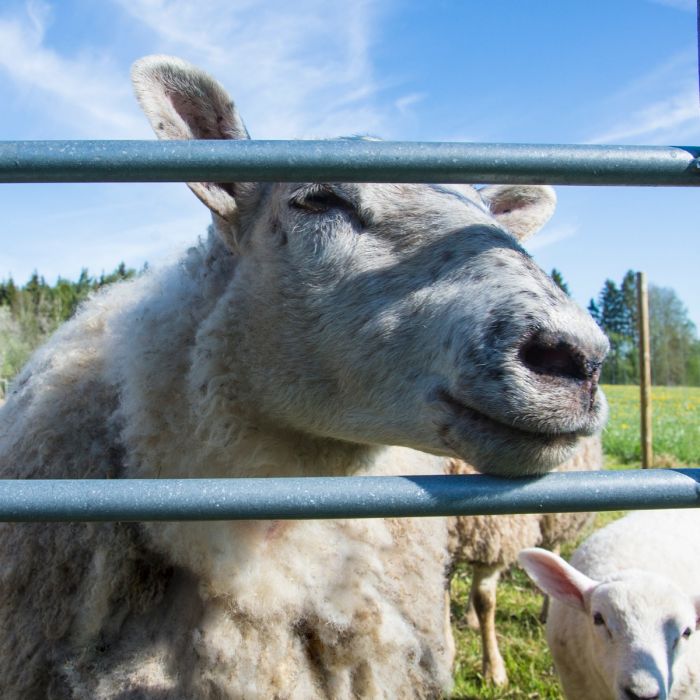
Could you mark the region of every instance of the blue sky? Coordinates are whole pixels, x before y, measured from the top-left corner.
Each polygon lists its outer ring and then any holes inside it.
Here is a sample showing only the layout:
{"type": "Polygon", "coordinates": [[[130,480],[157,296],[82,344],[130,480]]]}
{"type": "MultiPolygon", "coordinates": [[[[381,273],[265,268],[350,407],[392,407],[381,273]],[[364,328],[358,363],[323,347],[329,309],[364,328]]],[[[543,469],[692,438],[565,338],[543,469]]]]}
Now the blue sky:
{"type": "MultiPolygon", "coordinates": [[[[132,96],[128,77],[131,61],[150,52],[181,56],[213,73],[230,91],[254,138],[308,138],[367,133],[394,140],[468,140],[486,142],[594,143],[700,145],[695,0],[466,0],[330,2],[326,0],[103,0],[3,0],[0,4],[0,139],[153,138],[132,96]]],[[[0,274],[24,283],[35,268],[50,281],[59,275],[75,279],[85,265],[94,273],[111,270],[121,261],[136,267],[169,259],[205,230],[208,213],[183,184],[0,185],[0,274]]],[[[619,281],[628,268],[645,270],[652,284],[674,287],[700,328],[698,193],[695,189],[558,187],[559,207],[551,223],[527,245],[544,269],[560,268],[581,304],[598,293],[606,277],[619,281]]]]}

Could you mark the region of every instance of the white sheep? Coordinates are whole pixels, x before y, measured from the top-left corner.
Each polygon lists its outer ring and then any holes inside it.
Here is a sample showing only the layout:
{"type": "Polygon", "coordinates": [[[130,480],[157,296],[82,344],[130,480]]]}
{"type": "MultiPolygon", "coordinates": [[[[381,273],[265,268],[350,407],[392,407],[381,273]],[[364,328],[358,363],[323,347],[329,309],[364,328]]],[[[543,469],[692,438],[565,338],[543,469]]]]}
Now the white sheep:
{"type": "MultiPolygon", "coordinates": [[[[483,188],[410,184],[194,183],[189,185],[214,214],[210,239],[191,249],[179,263],[97,295],[36,354],[17,379],[0,416],[0,477],[189,477],[441,474],[447,456],[463,457],[485,471],[510,474],[543,472],[567,458],[581,436],[598,431],[607,411],[596,382],[607,343],[591,318],[563,295],[517,243],[545,223],[555,208],[551,188],[518,186],[483,188]]],[[[285,522],[203,522],[3,525],[0,540],[0,696],[10,698],[373,698],[437,697],[450,687],[450,641],[443,622],[447,535],[445,518],[285,522]]],[[[160,138],[244,139],[248,134],[228,95],[212,78],[180,60],[155,56],[136,63],[133,74],[138,98],[160,138]]]]}
{"type": "Polygon", "coordinates": [[[700,635],[695,634],[700,613],[700,510],[637,511],[594,533],[574,554],[569,565],[556,555],[541,549],[526,549],[520,556],[521,564],[539,587],[552,597],[547,627],[547,639],[566,697],[570,700],[589,698],[597,700],[697,700],[700,696],[700,635]]]}
{"type": "MultiPolygon", "coordinates": [[[[502,572],[516,563],[521,549],[538,546],[555,549],[563,543],[575,539],[593,519],[591,513],[563,513],[559,514],[490,515],[453,517],[448,519],[449,545],[453,571],[456,564],[464,562],[471,566],[472,580],[467,617],[469,627],[480,630],[482,649],[482,672],[485,679],[496,685],[506,685],[508,681],[506,667],[500,652],[496,632],[497,586],[502,572]]],[[[603,455],[600,435],[581,439],[581,445],[574,456],[558,467],[555,471],[587,471],[603,469],[603,455]]],[[[450,472],[456,474],[471,474],[477,471],[463,460],[451,459],[450,472]]]]}

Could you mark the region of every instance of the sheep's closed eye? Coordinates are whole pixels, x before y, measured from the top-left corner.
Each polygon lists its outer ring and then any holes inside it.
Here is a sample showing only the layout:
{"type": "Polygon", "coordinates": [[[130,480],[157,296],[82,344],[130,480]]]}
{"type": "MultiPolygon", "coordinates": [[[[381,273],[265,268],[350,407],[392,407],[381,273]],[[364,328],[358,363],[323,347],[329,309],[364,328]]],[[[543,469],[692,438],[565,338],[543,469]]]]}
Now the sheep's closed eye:
{"type": "Polygon", "coordinates": [[[341,196],[331,188],[325,187],[320,187],[298,192],[290,199],[289,203],[291,207],[315,214],[322,214],[334,210],[339,210],[343,211],[351,217],[354,223],[360,226],[364,225],[353,203],[341,196]]]}

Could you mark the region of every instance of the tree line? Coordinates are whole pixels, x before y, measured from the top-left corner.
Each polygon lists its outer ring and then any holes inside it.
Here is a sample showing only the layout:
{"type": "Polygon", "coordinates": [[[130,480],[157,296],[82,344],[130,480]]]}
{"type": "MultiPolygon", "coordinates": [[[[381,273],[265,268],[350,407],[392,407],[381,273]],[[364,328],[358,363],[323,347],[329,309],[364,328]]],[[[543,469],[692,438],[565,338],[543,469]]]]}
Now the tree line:
{"type": "MultiPolygon", "coordinates": [[[[652,383],[658,385],[677,385],[700,386],[700,342],[695,325],[688,317],[687,309],[673,289],[650,284],[648,290],[652,383]]],[[[610,340],[610,352],[602,369],[602,382],[612,384],[638,384],[640,380],[638,315],[636,275],[632,270],[628,270],[619,284],[610,279],[605,280],[597,299],[591,299],[588,306],[589,312],[610,340]]],[[[568,288],[560,272],[554,269],[551,277],[568,294],[568,288]]]]}
{"type": "MultiPolygon", "coordinates": [[[[18,286],[11,278],[0,282],[0,380],[14,377],[34,349],[46,339],[59,325],[72,316],[80,303],[97,290],[111,283],[133,277],[139,273],[121,263],[113,272],[93,278],[84,268],[76,282],[60,278],[52,286],[35,272],[24,286],[18,286]]],[[[700,343],[695,326],[688,318],[687,310],[673,289],[649,285],[649,303],[652,382],[658,385],[683,385],[700,386],[700,343]]],[[[618,285],[614,280],[606,280],[597,298],[590,300],[588,310],[610,340],[611,350],[602,371],[603,383],[626,384],[639,383],[638,320],[635,273],[629,270],[618,285]]],[[[550,273],[554,281],[569,295],[569,289],[561,273],[555,269],[550,273]]]]}
{"type": "Polygon", "coordinates": [[[33,350],[45,340],[62,323],[72,316],[82,301],[99,289],[114,282],[134,277],[137,272],[121,263],[113,272],[94,277],[89,274],[87,269],[82,270],[77,282],[59,277],[55,284],[49,285],[44,278],[35,272],[26,284],[18,286],[11,277],[0,282],[0,379],[12,379],[22,367],[33,350]]]}

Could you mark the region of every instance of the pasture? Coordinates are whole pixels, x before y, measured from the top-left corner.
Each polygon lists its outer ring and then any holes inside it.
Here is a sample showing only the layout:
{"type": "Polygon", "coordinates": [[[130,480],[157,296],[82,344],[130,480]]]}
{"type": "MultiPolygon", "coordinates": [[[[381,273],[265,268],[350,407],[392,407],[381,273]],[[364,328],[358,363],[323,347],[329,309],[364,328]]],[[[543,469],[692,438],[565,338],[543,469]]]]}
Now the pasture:
{"type": "MultiPolygon", "coordinates": [[[[672,466],[700,466],[700,387],[652,387],[653,415],[654,464],[661,467],[672,466]]],[[[639,387],[619,385],[603,387],[611,407],[611,418],[604,434],[604,452],[616,463],[632,467],[640,462],[640,440],[639,387]]]]}
{"type": "MultiPolygon", "coordinates": [[[[503,689],[491,687],[482,683],[480,647],[478,632],[470,630],[464,622],[470,582],[468,569],[460,568],[453,579],[451,593],[453,628],[457,649],[454,700],[558,700],[562,697],[544,637],[544,630],[539,620],[542,598],[524,573],[518,569],[505,574],[498,590],[497,627],[501,651],[506,663],[511,685],[503,689]]],[[[652,393],[655,464],[659,466],[700,466],[700,388],[680,387],[654,387],[652,393]]],[[[604,386],[610,405],[610,420],[604,435],[604,446],[608,468],[634,468],[640,466],[639,429],[639,386],[604,386]]],[[[597,515],[594,527],[599,528],[623,514],[602,512],[597,515]]],[[[572,544],[561,552],[566,558],[576,546],[572,544]]]]}

